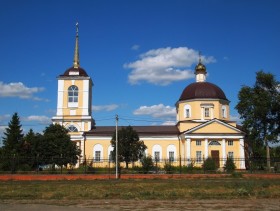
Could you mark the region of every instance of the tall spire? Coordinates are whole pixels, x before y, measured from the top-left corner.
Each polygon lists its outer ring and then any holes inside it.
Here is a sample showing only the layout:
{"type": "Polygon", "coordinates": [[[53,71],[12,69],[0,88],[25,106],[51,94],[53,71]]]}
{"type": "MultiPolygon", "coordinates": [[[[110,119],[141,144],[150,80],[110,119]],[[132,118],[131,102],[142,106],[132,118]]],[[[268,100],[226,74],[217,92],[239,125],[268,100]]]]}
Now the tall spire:
{"type": "Polygon", "coordinates": [[[79,56],[79,41],[78,28],[79,30],[78,21],[76,24],[76,39],[75,44],[74,59],[73,64],[74,68],[78,68],[80,67],[79,56]]]}

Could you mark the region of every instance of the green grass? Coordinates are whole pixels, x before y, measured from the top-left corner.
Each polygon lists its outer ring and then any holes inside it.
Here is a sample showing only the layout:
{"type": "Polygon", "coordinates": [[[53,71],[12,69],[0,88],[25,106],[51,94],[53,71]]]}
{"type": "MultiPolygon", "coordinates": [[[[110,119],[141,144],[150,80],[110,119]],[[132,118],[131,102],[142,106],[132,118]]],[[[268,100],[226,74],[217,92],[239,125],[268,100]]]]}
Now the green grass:
{"type": "Polygon", "coordinates": [[[0,200],[80,200],[103,199],[122,199],[151,200],[155,199],[160,200],[189,199],[215,199],[254,198],[280,198],[280,180],[259,179],[227,178],[222,179],[207,179],[167,180],[155,179],[151,180],[147,179],[141,180],[95,180],[87,181],[83,180],[69,181],[12,181],[0,182],[0,200]]]}

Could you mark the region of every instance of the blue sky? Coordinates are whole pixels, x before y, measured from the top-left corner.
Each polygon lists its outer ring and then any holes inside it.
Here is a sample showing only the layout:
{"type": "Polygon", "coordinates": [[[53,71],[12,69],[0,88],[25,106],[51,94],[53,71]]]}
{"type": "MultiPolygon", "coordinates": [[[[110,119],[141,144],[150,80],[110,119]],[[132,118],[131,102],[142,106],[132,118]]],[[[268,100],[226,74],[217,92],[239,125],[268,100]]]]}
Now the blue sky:
{"type": "Polygon", "coordinates": [[[214,83],[221,87],[230,101],[231,115],[233,120],[238,119],[238,113],[234,108],[238,100],[237,95],[242,85],[253,85],[256,71],[261,70],[272,73],[279,79],[280,59],[279,51],[280,47],[280,0],[236,0],[232,1],[212,0],[164,0],[129,0],[88,0],[75,1],[69,0],[25,0],[0,0],[0,74],[0,132],[4,130],[13,113],[18,112],[25,132],[31,128],[40,133],[50,122],[50,118],[56,114],[57,81],[56,77],[72,66],[75,40],[75,22],[79,21],[80,63],[94,81],[93,96],[93,116],[98,125],[114,125],[115,114],[120,115],[120,125],[140,125],[169,124],[175,121],[175,104],[186,86],[195,81],[193,71],[198,59],[198,52],[201,51],[203,61],[206,65],[208,73],[207,81],[214,83]]]}

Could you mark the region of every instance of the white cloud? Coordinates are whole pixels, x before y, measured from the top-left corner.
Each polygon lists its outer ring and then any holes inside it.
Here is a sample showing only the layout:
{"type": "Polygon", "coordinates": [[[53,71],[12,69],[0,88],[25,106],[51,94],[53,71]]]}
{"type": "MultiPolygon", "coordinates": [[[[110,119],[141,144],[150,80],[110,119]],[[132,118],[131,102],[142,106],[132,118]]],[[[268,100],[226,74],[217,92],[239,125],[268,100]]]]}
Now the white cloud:
{"type": "Polygon", "coordinates": [[[176,116],[176,107],[166,106],[162,104],[157,104],[159,105],[145,106],[139,106],[141,107],[137,109],[132,113],[135,115],[146,115],[151,116],[155,118],[175,118],[176,116]]]}
{"type": "Polygon", "coordinates": [[[46,116],[40,116],[33,115],[23,118],[23,121],[33,121],[43,123],[47,123],[47,124],[51,123],[51,118],[46,116]]]}
{"type": "Polygon", "coordinates": [[[36,97],[32,96],[36,93],[41,92],[45,89],[42,87],[32,87],[30,88],[26,86],[21,82],[17,82],[13,83],[5,84],[1,81],[0,82],[0,97],[18,97],[22,99],[32,99],[38,101],[46,100],[41,98],[36,97]]]}
{"type": "MultiPolygon", "coordinates": [[[[159,85],[167,85],[175,81],[184,80],[194,77],[193,70],[189,69],[192,65],[197,63],[199,59],[199,52],[193,49],[185,47],[181,47],[175,48],[168,47],[166,48],[153,49],[139,56],[139,60],[129,63],[124,64],[124,68],[132,69],[128,77],[129,83],[133,84],[137,84],[143,81],[154,84],[159,85]]],[[[209,57],[201,56],[203,63],[208,63],[215,62],[215,58],[211,56],[209,57]]]]}
{"type": "Polygon", "coordinates": [[[116,110],[119,106],[115,104],[111,104],[107,105],[100,105],[98,106],[94,105],[92,106],[92,110],[97,112],[98,111],[111,111],[116,110]]]}
{"type": "Polygon", "coordinates": [[[0,122],[3,121],[9,120],[11,117],[11,115],[9,114],[3,114],[5,115],[1,115],[0,118],[0,122]]]}
{"type": "Polygon", "coordinates": [[[243,121],[241,120],[239,115],[235,116],[230,115],[230,119],[231,121],[235,121],[239,124],[243,121]]]}
{"type": "Polygon", "coordinates": [[[6,133],[6,127],[7,129],[8,125],[7,126],[1,125],[0,128],[0,148],[3,144],[2,141],[4,134],[5,131],[6,133]]]}
{"type": "Polygon", "coordinates": [[[137,50],[141,47],[140,46],[135,44],[136,45],[134,45],[130,48],[133,50],[137,50]]]}
{"type": "Polygon", "coordinates": [[[171,121],[169,120],[164,122],[163,121],[162,125],[175,125],[176,123],[176,121],[171,121]]]}

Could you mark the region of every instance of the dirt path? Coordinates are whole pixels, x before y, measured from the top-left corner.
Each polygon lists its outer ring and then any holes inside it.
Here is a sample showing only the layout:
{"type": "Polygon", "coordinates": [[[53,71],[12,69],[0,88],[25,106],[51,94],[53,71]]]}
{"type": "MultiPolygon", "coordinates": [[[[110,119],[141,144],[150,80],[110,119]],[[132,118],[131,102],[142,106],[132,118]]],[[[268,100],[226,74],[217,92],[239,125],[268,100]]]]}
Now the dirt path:
{"type": "Polygon", "coordinates": [[[159,210],[157,211],[169,210],[230,210],[228,211],[235,210],[263,210],[273,210],[278,211],[280,208],[280,199],[248,199],[218,200],[191,200],[186,199],[186,200],[165,201],[159,200],[143,200],[145,201],[137,200],[97,200],[75,201],[50,201],[52,200],[44,201],[10,201],[8,200],[4,201],[0,201],[0,210],[11,211],[33,211],[37,210],[44,211],[74,211],[101,210],[159,210]]]}

